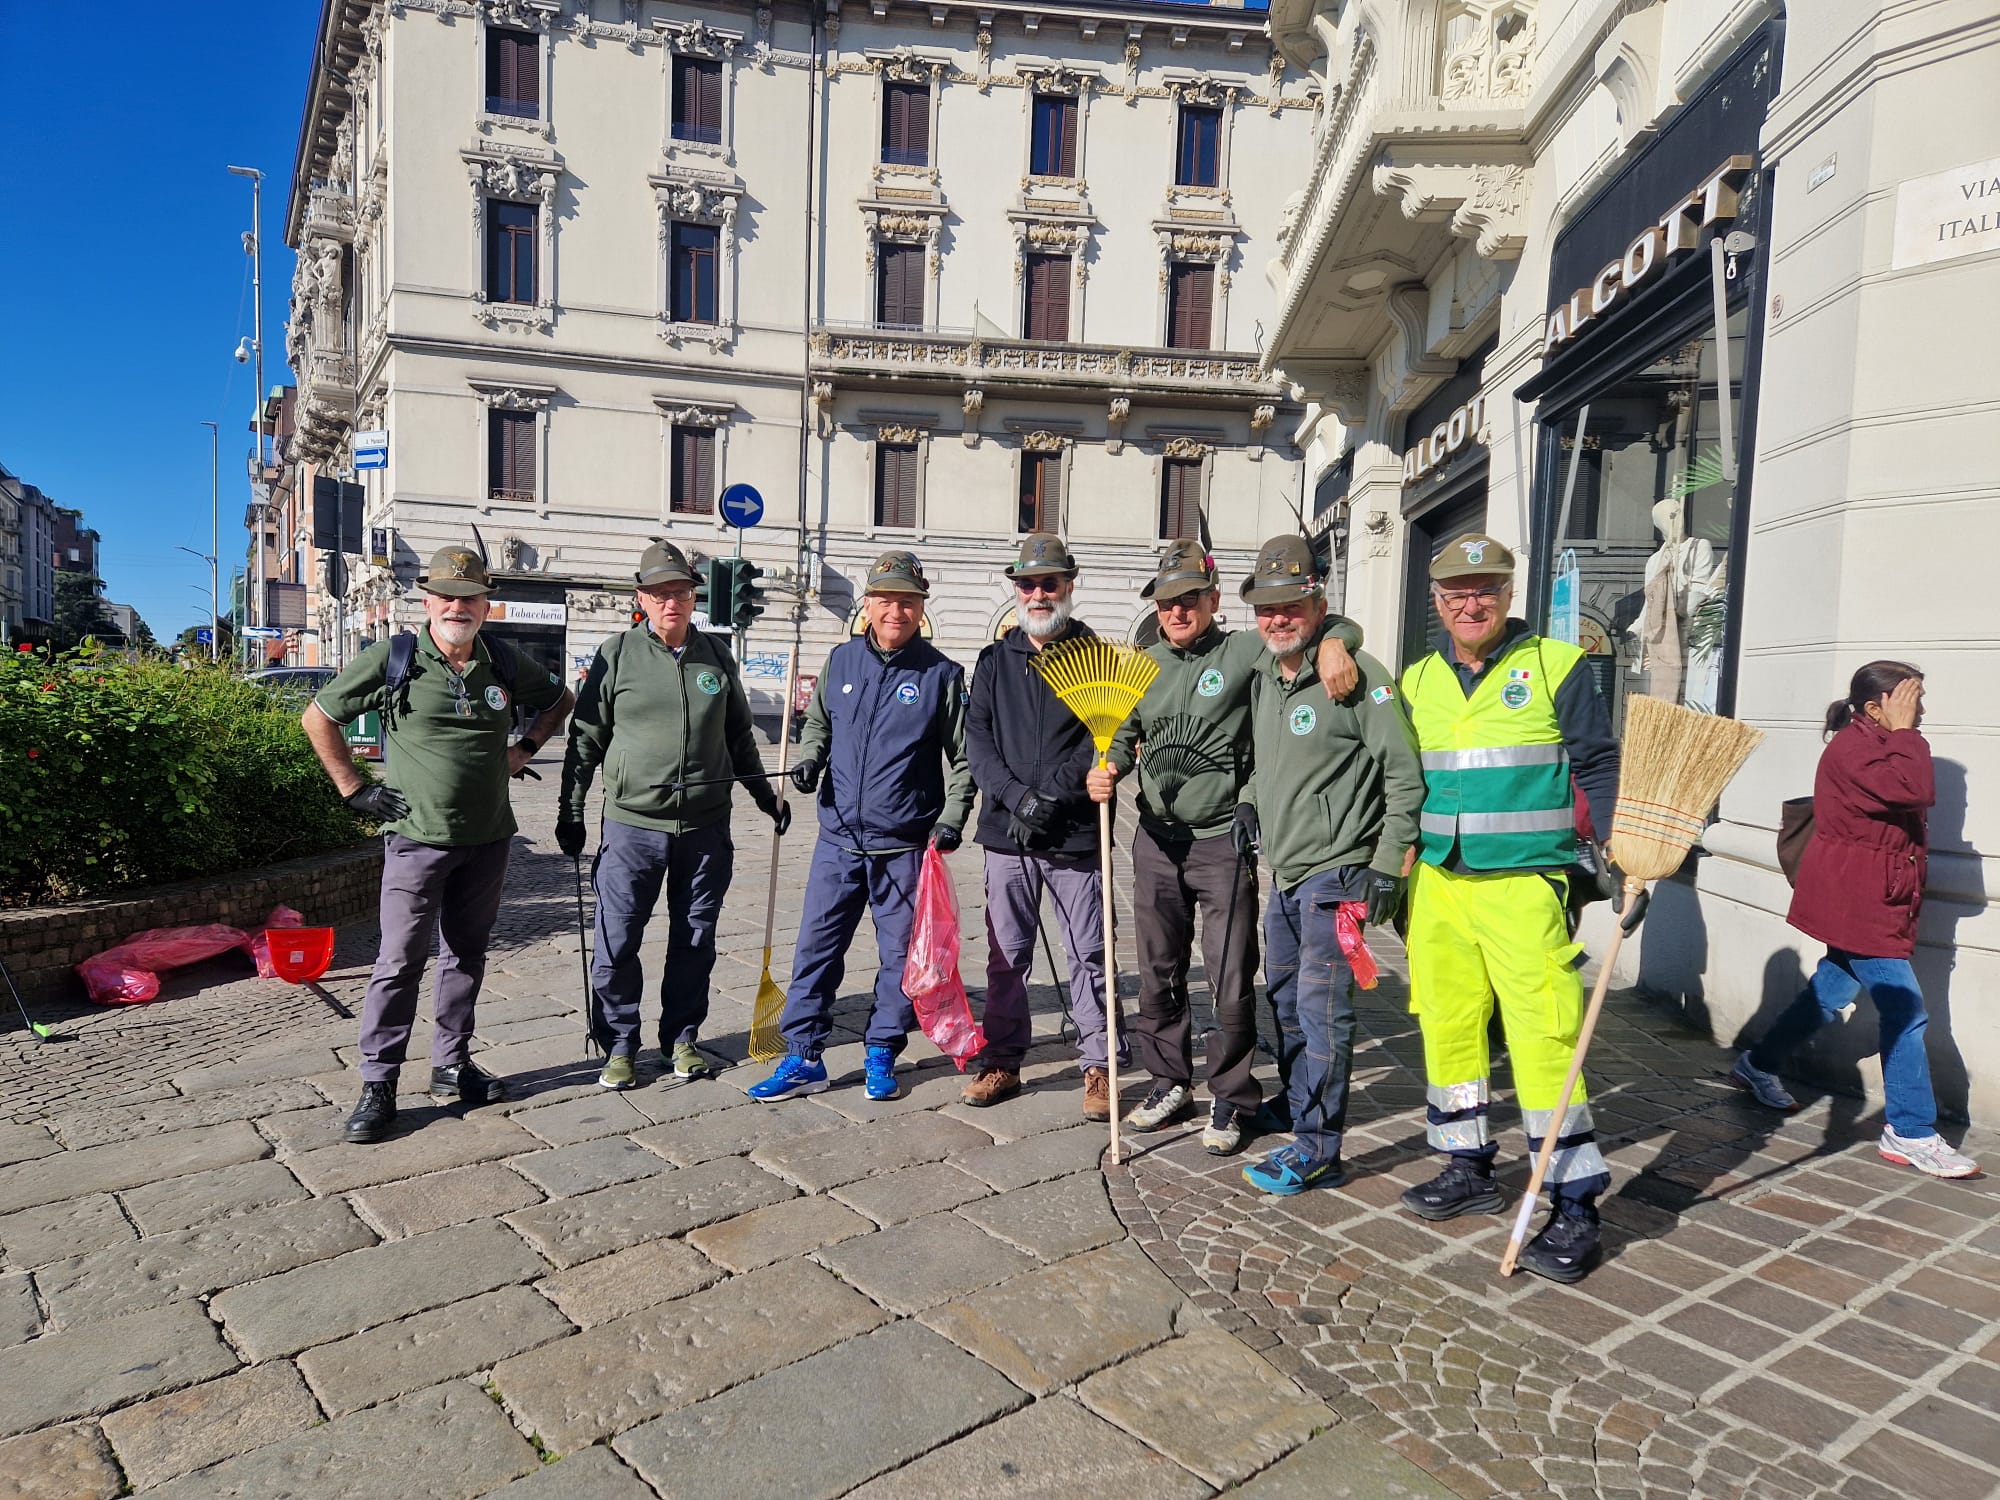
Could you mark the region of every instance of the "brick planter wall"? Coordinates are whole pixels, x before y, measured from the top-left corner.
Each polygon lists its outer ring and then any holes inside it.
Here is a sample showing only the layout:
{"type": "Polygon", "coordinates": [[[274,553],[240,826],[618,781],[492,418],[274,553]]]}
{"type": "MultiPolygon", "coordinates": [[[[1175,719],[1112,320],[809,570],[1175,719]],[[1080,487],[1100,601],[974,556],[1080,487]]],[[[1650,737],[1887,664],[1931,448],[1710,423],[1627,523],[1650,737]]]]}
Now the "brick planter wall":
{"type": "Polygon", "coordinates": [[[0,910],[0,954],[25,998],[84,999],[84,989],[71,966],[145,928],[223,923],[254,931],[276,905],[298,909],[308,925],[338,927],[376,917],[383,853],[380,839],[364,844],[255,869],[159,886],[128,895],[66,906],[0,910]]]}

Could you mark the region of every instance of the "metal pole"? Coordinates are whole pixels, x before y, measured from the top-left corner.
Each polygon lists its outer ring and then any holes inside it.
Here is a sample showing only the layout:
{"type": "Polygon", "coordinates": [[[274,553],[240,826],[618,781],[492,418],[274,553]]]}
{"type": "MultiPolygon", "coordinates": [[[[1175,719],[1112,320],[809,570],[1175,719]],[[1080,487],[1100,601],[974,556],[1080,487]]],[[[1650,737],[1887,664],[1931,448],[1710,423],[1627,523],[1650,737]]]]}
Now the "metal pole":
{"type": "Polygon", "coordinates": [[[219,590],[217,573],[219,554],[219,424],[215,421],[203,421],[198,424],[209,428],[211,436],[211,547],[208,559],[211,572],[211,628],[210,651],[211,665],[219,658],[219,590]]]}
{"type": "Polygon", "coordinates": [[[246,612],[260,628],[265,625],[264,530],[264,509],[259,493],[264,471],[263,432],[264,386],[261,303],[261,174],[259,169],[229,165],[229,173],[250,179],[253,192],[253,227],[245,246],[253,259],[253,324],[252,343],[254,382],[252,427],[255,444],[255,458],[251,468],[251,512],[253,532],[255,587],[253,597],[246,602],[246,612]]]}

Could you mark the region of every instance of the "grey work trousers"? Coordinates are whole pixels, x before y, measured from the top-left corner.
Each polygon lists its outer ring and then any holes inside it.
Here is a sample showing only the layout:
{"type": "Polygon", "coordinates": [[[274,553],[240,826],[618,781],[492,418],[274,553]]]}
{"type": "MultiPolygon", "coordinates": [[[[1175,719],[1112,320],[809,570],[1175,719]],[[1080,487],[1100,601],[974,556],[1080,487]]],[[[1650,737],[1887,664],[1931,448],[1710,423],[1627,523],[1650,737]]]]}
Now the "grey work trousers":
{"type": "Polygon", "coordinates": [[[364,1082],[395,1081],[406,1055],[425,965],[435,942],[438,958],[433,1004],[432,1067],[458,1066],[468,1060],[477,997],[484,977],[488,941],[498,913],[511,850],[511,837],[477,845],[446,847],[428,845],[387,833],[380,896],[380,943],[377,960],[363,1004],[360,1032],[360,1072],[364,1082]]]}
{"type": "Polygon", "coordinates": [[[661,976],[660,1048],[668,1054],[677,1043],[694,1043],[709,1013],[711,977],[716,958],[716,927],[733,871],[733,844],[727,820],[678,834],[626,825],[608,818],[602,820],[599,849],[592,867],[596,914],[591,979],[599,1007],[593,1032],[610,1053],[634,1058],[639,1049],[644,984],[640,945],[664,885],[668,904],[668,947],[661,976]]]}
{"type": "MultiPolygon", "coordinates": [[[[981,1020],[988,1044],[977,1059],[981,1067],[1018,1070],[1030,1045],[1031,1029],[1026,984],[1035,956],[1042,894],[1046,888],[1055,909],[1069,964],[1070,1008],[1079,1030],[1079,1058],[1084,1067],[1106,1067],[1108,1057],[1103,996],[1105,992],[1105,954],[1099,862],[1095,855],[1057,856],[1009,852],[986,848],[984,874],[988,944],[987,985],[981,1020]]],[[[1121,1064],[1127,1050],[1121,1039],[1121,1064]]]]}

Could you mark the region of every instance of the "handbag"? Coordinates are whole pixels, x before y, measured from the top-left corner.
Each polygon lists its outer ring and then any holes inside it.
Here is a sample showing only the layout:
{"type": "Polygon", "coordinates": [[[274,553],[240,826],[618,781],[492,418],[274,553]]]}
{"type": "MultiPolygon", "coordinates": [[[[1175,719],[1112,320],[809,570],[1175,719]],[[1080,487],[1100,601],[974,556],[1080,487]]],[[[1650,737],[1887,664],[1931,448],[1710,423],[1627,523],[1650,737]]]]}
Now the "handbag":
{"type": "Polygon", "coordinates": [[[1785,800],[1781,805],[1780,822],[1776,838],[1777,863],[1789,884],[1795,886],[1802,858],[1815,830],[1814,797],[1807,796],[1785,800]]]}

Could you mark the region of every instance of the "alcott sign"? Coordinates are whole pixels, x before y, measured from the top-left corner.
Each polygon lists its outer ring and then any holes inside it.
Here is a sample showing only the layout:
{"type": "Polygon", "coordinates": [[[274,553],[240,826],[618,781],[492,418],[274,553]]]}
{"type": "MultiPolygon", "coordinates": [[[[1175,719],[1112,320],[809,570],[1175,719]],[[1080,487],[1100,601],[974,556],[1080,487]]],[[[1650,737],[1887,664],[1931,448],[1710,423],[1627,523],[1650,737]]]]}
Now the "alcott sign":
{"type": "Polygon", "coordinates": [[[1693,190],[1635,238],[1620,257],[1606,264],[1592,279],[1549,313],[1542,350],[1544,359],[1575,337],[1588,322],[1606,313],[1621,298],[1632,295],[1654,277],[1662,273],[1672,258],[1698,245],[1702,228],[1734,218],[1738,209],[1740,183],[1755,167],[1752,156],[1732,155],[1693,190]]]}

